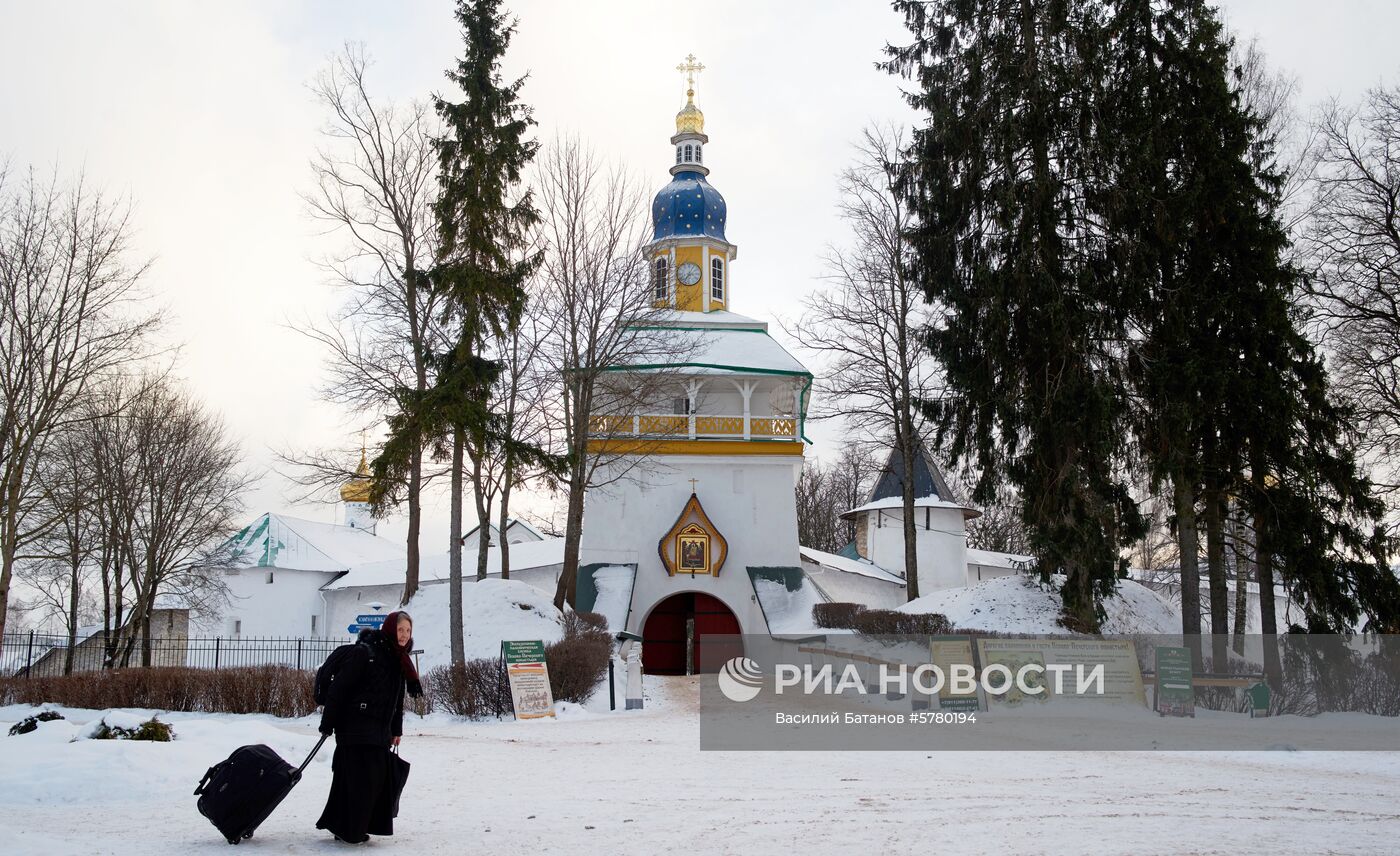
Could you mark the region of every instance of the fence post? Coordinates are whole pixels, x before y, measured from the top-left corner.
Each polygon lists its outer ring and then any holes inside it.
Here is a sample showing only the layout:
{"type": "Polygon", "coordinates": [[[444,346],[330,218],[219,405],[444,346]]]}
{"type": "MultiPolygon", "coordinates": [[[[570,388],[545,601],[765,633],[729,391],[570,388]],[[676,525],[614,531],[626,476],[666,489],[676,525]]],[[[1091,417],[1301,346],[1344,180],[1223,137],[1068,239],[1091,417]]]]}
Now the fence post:
{"type": "Polygon", "coordinates": [[[31,628],[28,635],[28,641],[25,674],[26,672],[26,679],[32,678],[32,657],[34,636],[34,632],[31,628]]]}
{"type": "Polygon", "coordinates": [[[215,671],[219,668],[220,664],[221,637],[215,637],[214,667],[215,671]]]}
{"type": "Polygon", "coordinates": [[[297,640],[297,664],[296,669],[301,670],[302,668],[302,654],[303,640],[299,637],[297,640]]]}

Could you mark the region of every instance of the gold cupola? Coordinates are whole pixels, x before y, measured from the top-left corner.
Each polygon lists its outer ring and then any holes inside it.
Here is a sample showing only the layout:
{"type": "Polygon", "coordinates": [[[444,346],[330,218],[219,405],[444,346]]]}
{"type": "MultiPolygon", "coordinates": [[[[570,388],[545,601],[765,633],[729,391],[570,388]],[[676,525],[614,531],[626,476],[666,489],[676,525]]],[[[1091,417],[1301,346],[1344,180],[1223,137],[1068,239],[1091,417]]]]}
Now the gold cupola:
{"type": "Polygon", "coordinates": [[[370,472],[367,461],[366,451],[362,448],[361,459],[353,477],[344,483],[340,489],[340,496],[343,502],[350,503],[369,503],[371,498],[371,485],[370,472]]]}
{"type": "Polygon", "coordinates": [[[693,134],[701,136],[704,132],[704,115],[694,103],[694,91],[695,74],[705,69],[703,65],[698,63],[694,55],[690,53],[683,64],[677,65],[677,70],[686,75],[687,79],[687,104],[676,114],[676,135],[682,135],[693,134]]]}

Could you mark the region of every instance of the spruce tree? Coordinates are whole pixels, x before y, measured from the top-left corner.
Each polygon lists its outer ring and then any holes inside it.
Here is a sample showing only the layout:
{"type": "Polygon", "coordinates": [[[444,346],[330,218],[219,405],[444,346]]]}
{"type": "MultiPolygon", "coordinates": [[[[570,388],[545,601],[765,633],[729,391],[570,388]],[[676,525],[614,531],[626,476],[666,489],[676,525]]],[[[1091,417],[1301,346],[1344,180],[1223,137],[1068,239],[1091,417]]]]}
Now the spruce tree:
{"type": "Polygon", "coordinates": [[[1272,145],[1262,121],[1243,105],[1232,77],[1229,41],[1214,10],[1202,0],[1122,0],[1108,5],[1114,41],[1103,98],[1115,132],[1097,169],[1102,193],[1090,204],[1102,214],[1110,274],[1136,289],[1128,361],[1141,452],[1154,479],[1171,484],[1179,535],[1184,633],[1200,633],[1196,521],[1198,505],[1205,508],[1215,662],[1225,659],[1228,600],[1222,560],[1226,496],[1238,495],[1254,515],[1264,630],[1275,631],[1273,580],[1275,571],[1313,630],[1343,631],[1365,614],[1382,627],[1399,588],[1384,567],[1383,541],[1374,528],[1381,510],[1345,443],[1346,414],[1330,399],[1325,372],[1300,328],[1296,306],[1303,277],[1287,260],[1288,238],[1278,214],[1282,179],[1259,154],[1272,145]]]}
{"type": "MultiPolygon", "coordinates": [[[[529,190],[520,187],[523,172],[538,148],[527,136],[534,120],[519,97],[525,78],[505,82],[499,69],[515,28],[497,0],[458,0],[455,15],[463,33],[464,55],[446,75],[462,95],[457,101],[434,95],[433,104],[444,125],[444,135],[434,141],[440,164],[440,195],[434,205],[440,245],[429,280],[442,297],[444,327],[454,337],[435,358],[438,383],[424,394],[411,398],[390,423],[391,433],[379,466],[391,471],[407,446],[407,433],[413,429],[432,439],[438,456],[451,458],[450,629],[453,663],[463,663],[461,541],[464,453],[473,458],[473,492],[483,539],[491,522],[485,510],[483,460],[499,453],[544,457],[539,449],[512,441],[491,406],[492,389],[501,375],[502,365],[491,357],[490,347],[518,325],[526,303],[525,282],[538,264],[538,254],[527,254],[528,232],[538,219],[529,190]]],[[[478,576],[484,576],[486,550],[479,550],[478,576]]]]}
{"type": "Polygon", "coordinates": [[[970,458],[981,475],[973,501],[990,501],[1000,480],[1009,480],[1024,498],[1024,521],[1041,576],[1063,573],[1066,622],[1077,630],[1096,630],[1102,615],[1100,599],[1113,591],[1121,569],[1120,548],[1143,531],[1143,521],[1120,473],[1126,433],[1126,406],[1118,353],[1126,334],[1121,280],[1100,275],[1105,262],[1087,207],[1091,177],[1083,169],[1098,160],[1098,93],[1107,40],[1098,5],[1087,0],[935,0],[897,3],[915,40],[891,51],[888,68],[914,80],[907,100],[926,117],[915,134],[901,188],[919,223],[911,232],[912,271],[932,301],[947,307],[947,319],[929,332],[929,344],[947,373],[949,396],[932,410],[953,459],[970,458]]]}

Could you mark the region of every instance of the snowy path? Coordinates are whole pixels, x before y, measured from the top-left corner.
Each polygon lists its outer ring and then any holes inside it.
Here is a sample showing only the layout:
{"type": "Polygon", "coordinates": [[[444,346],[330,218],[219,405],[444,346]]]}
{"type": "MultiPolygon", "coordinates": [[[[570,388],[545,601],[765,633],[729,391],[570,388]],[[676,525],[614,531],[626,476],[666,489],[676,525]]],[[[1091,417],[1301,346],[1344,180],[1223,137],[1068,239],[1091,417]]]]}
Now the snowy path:
{"type": "MultiPolygon", "coordinates": [[[[555,723],[459,723],[436,717],[410,723],[402,754],[414,764],[396,835],[359,850],[411,854],[621,853],[626,854],[874,854],[899,852],[1160,854],[1379,854],[1400,852],[1400,753],[813,753],[699,752],[693,680],[651,678],[647,711],[614,715],[573,710],[555,723]]],[[[166,745],[65,740],[75,726],[52,722],[53,733],[0,738],[0,841],[9,854],[226,854],[228,847],[196,811],[190,792],[205,768],[244,742],[269,742],[286,757],[298,759],[315,742],[312,721],[171,714],[181,740],[166,745]]],[[[239,853],[337,853],[345,850],[313,827],[330,782],[329,752],[322,753],[295,792],[239,853]]],[[[0,707],[3,729],[29,710],[0,707]]],[[[92,712],[72,711],[74,721],[92,717],[92,712]]]]}

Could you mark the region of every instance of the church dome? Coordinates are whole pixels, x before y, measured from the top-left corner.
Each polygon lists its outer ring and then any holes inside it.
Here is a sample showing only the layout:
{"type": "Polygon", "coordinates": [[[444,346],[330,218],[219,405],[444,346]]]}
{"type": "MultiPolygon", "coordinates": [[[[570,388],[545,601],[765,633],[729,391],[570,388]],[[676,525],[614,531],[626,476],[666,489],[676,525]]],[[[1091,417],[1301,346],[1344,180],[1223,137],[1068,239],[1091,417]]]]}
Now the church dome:
{"type": "Polygon", "coordinates": [[[676,173],[671,181],[657,193],[652,206],[653,240],[677,237],[705,236],[725,240],[726,203],[718,190],[711,186],[700,172],[687,170],[676,173]]]}
{"type": "Polygon", "coordinates": [[[371,498],[371,484],[370,473],[365,452],[362,450],[361,460],[353,477],[343,484],[340,490],[340,496],[343,502],[369,503],[371,498]]]}
{"type": "Polygon", "coordinates": [[[676,114],[676,134],[704,134],[704,115],[693,102],[694,89],[687,91],[688,99],[686,106],[676,114]]]}

